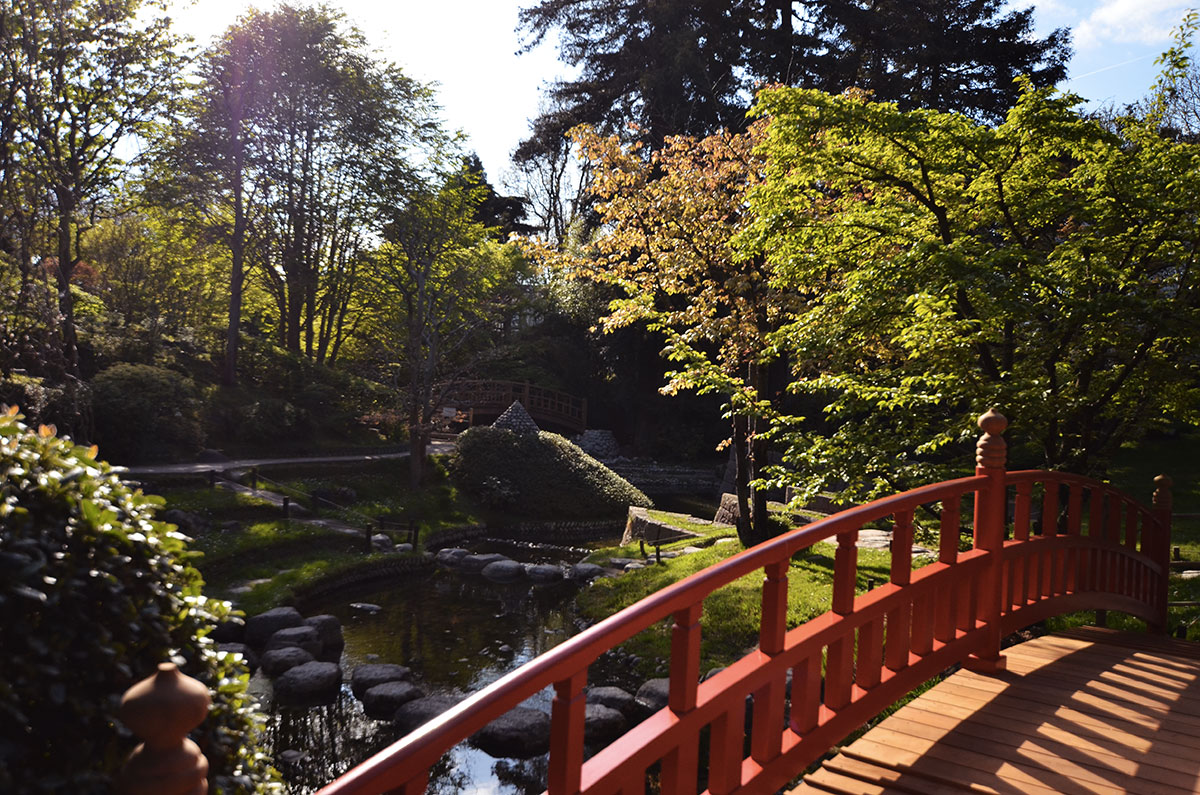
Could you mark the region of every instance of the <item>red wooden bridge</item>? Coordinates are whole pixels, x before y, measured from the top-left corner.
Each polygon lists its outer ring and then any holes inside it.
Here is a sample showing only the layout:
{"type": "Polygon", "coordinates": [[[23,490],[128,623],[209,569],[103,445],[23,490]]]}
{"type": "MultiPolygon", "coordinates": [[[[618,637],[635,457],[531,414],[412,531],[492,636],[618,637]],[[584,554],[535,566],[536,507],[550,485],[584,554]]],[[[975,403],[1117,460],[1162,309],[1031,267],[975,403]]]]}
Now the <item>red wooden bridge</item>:
{"type": "MultiPolygon", "coordinates": [[[[548,788],[549,793],[645,793],[647,770],[658,764],[660,792],[695,794],[703,781],[712,795],[774,792],[799,775],[849,734],[916,687],[961,662],[975,690],[1002,692],[1015,676],[1037,667],[1012,650],[1001,651],[1001,638],[1044,618],[1076,610],[1119,611],[1141,618],[1158,634],[1166,625],[1170,506],[1169,479],[1160,476],[1152,510],[1104,484],[1072,474],[1005,470],[1004,417],[992,411],[981,417],[975,475],[919,488],[856,507],[765,542],[678,582],[588,629],[457,705],[321,790],[324,795],[424,792],[430,769],[447,750],[536,692],[554,685],[548,788]],[[667,617],[673,617],[669,704],[585,761],[584,730],[586,670],[600,654],[667,617]],[[711,678],[699,682],[702,602],[715,589],[760,569],[764,572],[759,648],[711,678]],[[786,623],[789,566],[793,554],[827,539],[837,542],[830,611],[796,627],[786,623]],[[883,520],[893,525],[890,582],[860,592],[856,542],[860,528],[883,520]],[[911,561],[915,512],[940,514],[939,559],[916,570],[911,561]],[[963,516],[972,516],[972,549],[958,550],[963,516]],[[706,767],[700,772],[702,738],[707,740],[706,767]],[[786,677],[790,670],[793,684],[787,700],[786,677]]],[[[988,779],[977,791],[1039,791],[1001,777],[985,775],[1022,756],[1020,746],[990,748],[995,764],[953,749],[931,758],[937,739],[956,732],[944,715],[980,727],[986,738],[1002,732],[991,723],[972,722],[992,699],[967,697],[939,695],[954,708],[924,708],[942,715],[914,741],[889,735],[895,758],[868,760],[864,751],[814,775],[807,791],[888,792],[960,791],[946,783],[988,779]],[[897,776],[929,759],[920,785],[903,785],[897,776]],[[818,780],[821,775],[858,782],[847,790],[829,789],[818,780]],[[879,773],[876,781],[854,774],[867,768],[879,773]]],[[[1195,695],[1177,692],[1191,687],[1193,674],[1157,650],[1149,662],[1110,654],[1082,665],[1098,680],[1104,677],[1103,663],[1146,670],[1157,684],[1176,687],[1171,699],[1144,692],[1123,706],[1098,707],[1100,716],[1122,717],[1122,727],[1152,735],[1158,712],[1175,713],[1177,700],[1192,713],[1182,723],[1194,733],[1200,726],[1195,695]]],[[[1115,791],[1121,788],[1062,775],[1074,765],[1053,761],[1080,751],[1060,739],[1038,758],[1054,773],[1044,791],[1115,791]],[[1083,780],[1078,790],[1063,784],[1083,780]]],[[[1061,678],[1052,678],[1050,690],[1071,699],[1061,678]]]]}

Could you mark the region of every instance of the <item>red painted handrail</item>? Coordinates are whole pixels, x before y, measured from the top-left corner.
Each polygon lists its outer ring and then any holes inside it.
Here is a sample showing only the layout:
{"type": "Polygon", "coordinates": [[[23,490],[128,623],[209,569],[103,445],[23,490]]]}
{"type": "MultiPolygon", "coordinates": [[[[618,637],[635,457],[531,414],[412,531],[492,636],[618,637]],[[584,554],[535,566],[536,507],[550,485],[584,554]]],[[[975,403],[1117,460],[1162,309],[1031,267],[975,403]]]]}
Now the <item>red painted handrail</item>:
{"type": "Polygon", "coordinates": [[[925,680],[959,662],[982,671],[1003,668],[1000,640],[1005,633],[1049,615],[1081,609],[1123,610],[1161,630],[1165,625],[1170,512],[1168,482],[1162,479],[1152,512],[1104,484],[1073,475],[1031,471],[1007,473],[1004,468],[1004,418],[992,411],[981,417],[976,475],[919,488],[853,508],[760,544],[659,591],[554,648],[406,736],[321,790],[322,795],[424,791],[431,768],[446,751],[533,694],[553,684],[549,793],[643,793],[647,768],[659,762],[662,793],[697,793],[700,733],[709,728],[708,793],[775,791],[856,728],[925,680]],[[673,616],[669,704],[584,762],[584,721],[587,666],[603,653],[669,616],[673,616]],[[704,598],[716,589],[759,569],[765,570],[759,648],[706,681],[699,682],[700,618],[704,598]],[[825,539],[837,539],[830,611],[791,629],[786,625],[787,571],[793,554],[825,539]],[[894,525],[890,582],[859,593],[856,536],[863,525],[889,518],[894,525]],[[940,508],[939,560],[914,570],[911,562],[914,513],[935,505],[940,508]],[[963,500],[972,497],[974,544],[966,553],[958,550],[963,500]],[[748,757],[745,753],[747,703],[751,705],[748,757]],[[790,700],[785,691],[788,670],[794,675],[790,700]]]}

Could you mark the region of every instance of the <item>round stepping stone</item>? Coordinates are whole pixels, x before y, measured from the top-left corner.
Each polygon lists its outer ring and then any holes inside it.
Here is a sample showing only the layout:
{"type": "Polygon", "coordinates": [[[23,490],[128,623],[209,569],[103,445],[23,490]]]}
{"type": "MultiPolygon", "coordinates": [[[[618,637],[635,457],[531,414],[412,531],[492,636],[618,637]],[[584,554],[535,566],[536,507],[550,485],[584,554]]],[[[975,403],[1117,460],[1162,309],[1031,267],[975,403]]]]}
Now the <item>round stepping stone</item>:
{"type": "Polygon", "coordinates": [[[498,553],[486,553],[480,554],[466,555],[460,559],[459,565],[463,570],[471,572],[480,572],[488,565],[495,562],[509,559],[505,556],[498,553]]]}
{"type": "Polygon", "coordinates": [[[272,634],[265,647],[265,651],[271,651],[277,649],[289,647],[299,647],[312,654],[314,658],[321,654],[322,645],[316,628],[308,625],[303,625],[279,630],[272,634]]]}
{"type": "Polygon", "coordinates": [[[304,623],[303,616],[293,607],[282,607],[272,609],[260,614],[251,617],[246,620],[244,642],[253,648],[260,649],[264,646],[274,633],[281,629],[300,626],[304,623]]]}
{"type": "Polygon", "coordinates": [[[597,703],[587,703],[585,710],[585,742],[589,744],[598,744],[611,742],[625,732],[627,727],[627,721],[624,715],[619,710],[597,703]]]}
{"type": "Polygon", "coordinates": [[[388,682],[408,680],[411,676],[411,669],[400,665],[387,663],[375,663],[357,666],[351,673],[351,688],[355,697],[361,700],[365,692],[374,687],[388,682]]]}
{"type": "Polygon", "coordinates": [[[563,572],[561,567],[553,564],[525,564],[524,568],[526,576],[534,582],[543,583],[555,582],[563,579],[563,572]]]}
{"type": "Polygon", "coordinates": [[[525,577],[525,570],[523,565],[515,561],[507,559],[503,559],[488,564],[481,571],[482,576],[490,580],[498,582],[512,582],[525,577]]]}
{"type": "Polygon", "coordinates": [[[308,662],[285,671],[274,681],[274,696],[280,703],[291,706],[313,706],[330,703],[336,700],[342,681],[342,670],[336,663],[326,662],[308,662]]]}
{"type": "Polygon", "coordinates": [[[369,717],[381,720],[392,720],[400,706],[425,695],[422,690],[410,682],[404,681],[390,681],[370,688],[363,693],[362,700],[364,711],[369,717]]]}
{"type": "Polygon", "coordinates": [[[400,706],[393,718],[393,722],[401,732],[408,733],[451,708],[458,703],[459,699],[449,695],[432,695],[410,701],[400,706]]]}
{"type": "Polygon", "coordinates": [[[627,717],[634,716],[638,710],[637,704],[634,696],[621,688],[613,686],[593,687],[587,691],[586,700],[589,704],[595,703],[617,710],[627,717]]]}
{"type": "Polygon", "coordinates": [[[469,738],[471,744],[493,757],[522,759],[541,755],[549,750],[551,720],[547,713],[531,708],[516,707],[488,724],[469,738]]]}
{"type": "Polygon", "coordinates": [[[298,647],[286,647],[266,652],[259,658],[262,671],[270,677],[276,677],[297,666],[314,661],[314,655],[298,647]]]}

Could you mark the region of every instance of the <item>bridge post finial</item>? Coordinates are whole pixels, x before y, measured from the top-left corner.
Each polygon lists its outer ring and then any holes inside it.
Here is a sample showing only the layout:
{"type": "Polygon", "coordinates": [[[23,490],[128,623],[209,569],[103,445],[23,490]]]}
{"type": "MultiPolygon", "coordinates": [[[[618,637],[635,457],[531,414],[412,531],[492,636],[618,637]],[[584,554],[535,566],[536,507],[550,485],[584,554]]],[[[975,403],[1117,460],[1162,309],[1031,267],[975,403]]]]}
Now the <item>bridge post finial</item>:
{"type": "Polygon", "coordinates": [[[211,701],[207,687],[198,681],[181,673],[174,663],[161,663],[156,673],[132,686],[123,696],[118,714],[121,720],[132,732],[146,741],[134,750],[122,769],[117,789],[118,793],[158,793],[162,795],[189,795],[207,791],[208,762],[197,745],[186,736],[206,718],[211,701]]]}
{"type": "Polygon", "coordinates": [[[976,475],[987,475],[987,482],[979,488],[975,496],[974,529],[974,548],[988,553],[988,563],[981,573],[979,596],[976,606],[976,619],[984,624],[987,629],[982,643],[963,663],[968,669],[991,674],[1004,669],[1007,663],[1000,652],[1001,587],[1001,558],[1006,530],[1006,443],[1003,436],[1008,424],[1007,418],[992,408],[978,418],[977,424],[983,431],[976,448],[976,475]]]}
{"type": "Polygon", "coordinates": [[[1006,466],[1007,452],[1007,446],[1003,434],[1008,425],[1008,420],[994,408],[991,408],[977,419],[977,425],[984,432],[977,442],[976,453],[976,464],[978,468],[995,469],[1002,469],[1006,466]]]}

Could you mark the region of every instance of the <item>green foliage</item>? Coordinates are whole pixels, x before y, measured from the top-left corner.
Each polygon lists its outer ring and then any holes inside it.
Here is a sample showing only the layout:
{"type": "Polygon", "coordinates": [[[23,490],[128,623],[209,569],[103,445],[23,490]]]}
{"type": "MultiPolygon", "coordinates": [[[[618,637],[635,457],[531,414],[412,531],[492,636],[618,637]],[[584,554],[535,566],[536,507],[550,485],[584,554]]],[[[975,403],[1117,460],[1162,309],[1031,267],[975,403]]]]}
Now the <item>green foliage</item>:
{"type": "Polygon", "coordinates": [[[789,449],[784,464],[808,491],[845,484],[860,497],[961,473],[969,464],[975,417],[994,405],[1011,420],[1014,464],[1101,473],[1117,448],[1160,422],[1198,420],[1200,293],[1190,275],[1200,256],[1194,211],[1200,199],[1200,147],[1164,139],[1153,126],[1128,120],[1115,132],[1075,111],[1078,98],[1030,88],[1000,126],[984,127],[956,114],[901,110],[857,96],[782,89],[762,93],[758,112],[770,118],[765,183],[751,194],[755,223],[734,242],[746,257],[763,256],[778,287],[805,295],[806,303],[771,340],[793,362],[793,388],[824,415],[818,422],[777,417],[776,429],[789,449]]]}
{"type": "Polygon", "coordinates": [[[108,792],[110,780],[135,742],[116,721],[115,712],[124,691],[169,658],[210,688],[214,704],[207,721],[192,734],[209,759],[212,791],[248,793],[272,790],[275,776],[257,747],[261,718],[246,694],[248,675],[239,658],[217,652],[204,636],[231,612],[228,604],[204,598],[199,575],[187,562],[185,539],[171,526],[154,520],[155,501],[131,490],[91,451],[55,437],[48,427],[32,433],[13,412],[0,419],[0,610],[5,617],[0,627],[0,790],[11,793],[108,792]]]}
{"type": "Polygon", "coordinates": [[[172,371],[148,365],[122,363],[115,365],[99,373],[92,382],[95,440],[102,448],[107,458],[122,462],[157,460],[194,454],[204,442],[199,416],[198,394],[192,381],[172,371]]]}
{"type": "Polygon", "coordinates": [[[450,465],[451,476],[463,490],[476,497],[487,507],[511,518],[568,520],[616,517],[623,516],[630,505],[649,507],[651,502],[644,494],[565,438],[553,433],[517,434],[509,430],[479,426],[460,433],[450,465]]]}

